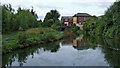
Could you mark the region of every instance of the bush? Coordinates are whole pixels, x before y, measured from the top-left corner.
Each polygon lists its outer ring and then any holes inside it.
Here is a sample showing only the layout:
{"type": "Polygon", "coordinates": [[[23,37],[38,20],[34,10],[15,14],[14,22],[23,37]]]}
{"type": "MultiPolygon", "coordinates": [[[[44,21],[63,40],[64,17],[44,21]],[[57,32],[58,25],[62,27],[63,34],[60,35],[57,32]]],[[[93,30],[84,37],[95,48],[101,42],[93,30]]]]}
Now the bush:
{"type": "Polygon", "coordinates": [[[44,34],[44,31],[42,29],[38,28],[31,28],[33,29],[29,29],[24,32],[29,33],[37,33],[44,34]]]}
{"type": "Polygon", "coordinates": [[[60,21],[56,21],[51,27],[56,30],[60,31],[61,30],[61,26],[60,21]]]}
{"type": "Polygon", "coordinates": [[[44,40],[46,43],[51,42],[53,42],[56,38],[54,35],[50,34],[46,34],[44,38],[44,40]]]}
{"type": "Polygon", "coordinates": [[[118,37],[120,32],[119,26],[120,22],[120,13],[118,12],[120,8],[120,1],[118,2],[114,2],[114,4],[110,6],[110,9],[109,7],[107,11],[106,11],[104,16],[101,17],[103,18],[100,18],[92,17],[88,19],[84,26],[84,29],[86,32],[87,33],[90,35],[101,35],[112,38],[114,37],[118,37]]]}
{"type": "Polygon", "coordinates": [[[24,44],[25,43],[27,38],[27,34],[25,33],[19,33],[18,40],[18,41],[20,44],[24,44]]]}

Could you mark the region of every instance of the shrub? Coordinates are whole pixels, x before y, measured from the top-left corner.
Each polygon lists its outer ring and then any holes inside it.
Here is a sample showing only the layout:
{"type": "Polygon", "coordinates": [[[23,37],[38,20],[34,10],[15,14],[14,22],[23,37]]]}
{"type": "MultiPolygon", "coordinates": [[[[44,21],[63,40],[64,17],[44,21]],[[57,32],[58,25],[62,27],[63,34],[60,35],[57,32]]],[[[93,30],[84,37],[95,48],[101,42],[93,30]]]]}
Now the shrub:
{"type": "Polygon", "coordinates": [[[60,21],[56,21],[51,27],[56,30],[60,31],[61,30],[61,26],[60,21]]]}
{"type": "Polygon", "coordinates": [[[38,28],[31,28],[33,29],[29,29],[24,32],[29,33],[37,33],[44,34],[44,31],[42,29],[38,28]]]}
{"type": "Polygon", "coordinates": [[[25,33],[19,33],[18,40],[18,41],[20,44],[24,44],[25,43],[27,38],[27,34],[25,33]]]}
{"type": "Polygon", "coordinates": [[[53,35],[51,34],[46,34],[44,38],[44,40],[47,44],[47,42],[51,42],[57,38],[53,35]]]}

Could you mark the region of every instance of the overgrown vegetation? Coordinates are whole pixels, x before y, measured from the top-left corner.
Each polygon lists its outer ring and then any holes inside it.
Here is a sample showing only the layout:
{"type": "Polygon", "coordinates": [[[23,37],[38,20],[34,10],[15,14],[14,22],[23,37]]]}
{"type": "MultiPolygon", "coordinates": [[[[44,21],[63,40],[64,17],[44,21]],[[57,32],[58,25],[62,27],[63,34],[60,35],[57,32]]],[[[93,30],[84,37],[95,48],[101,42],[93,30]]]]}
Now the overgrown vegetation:
{"type": "Polygon", "coordinates": [[[100,35],[105,36],[111,38],[115,37],[119,37],[120,39],[120,1],[118,2],[114,2],[114,4],[110,6],[110,9],[109,7],[107,11],[106,11],[104,16],[98,17],[92,16],[94,17],[89,18],[89,19],[85,24],[84,29],[86,33],[86,34],[93,35],[100,35]]]}
{"type": "Polygon", "coordinates": [[[73,37],[77,36],[81,34],[82,30],[79,30],[81,29],[77,26],[76,25],[76,24],[71,25],[73,26],[68,26],[64,31],[63,35],[65,36],[63,37],[73,37]]]}
{"type": "Polygon", "coordinates": [[[63,37],[63,34],[60,34],[60,32],[55,30],[51,28],[31,28],[33,29],[29,29],[24,32],[19,32],[13,33],[9,35],[5,34],[7,35],[3,35],[4,39],[3,40],[3,49],[2,47],[3,51],[2,49],[3,54],[10,52],[12,52],[12,51],[20,48],[24,48],[29,46],[33,46],[37,45],[42,44],[50,43],[55,41],[58,40],[63,37]]]}
{"type": "Polygon", "coordinates": [[[58,19],[60,16],[59,12],[56,10],[52,10],[46,14],[46,15],[43,22],[42,21],[42,20],[37,21],[37,15],[33,9],[33,7],[30,9],[23,9],[19,7],[16,13],[13,8],[12,8],[10,4],[8,5],[3,5],[2,8],[2,25],[3,41],[3,54],[10,52],[11,52],[16,49],[20,48],[24,48],[32,45],[36,45],[46,43],[50,43],[59,39],[64,36],[60,32],[60,27],[61,25],[59,19],[58,19]]]}
{"type": "Polygon", "coordinates": [[[33,7],[30,11],[30,9],[22,9],[19,7],[17,11],[17,13],[15,13],[15,10],[11,7],[10,3],[9,5],[3,5],[2,8],[2,32],[5,33],[16,31],[21,30],[19,31],[25,30],[31,28],[39,27],[38,26],[37,19],[37,15],[33,9],[33,7]]]}

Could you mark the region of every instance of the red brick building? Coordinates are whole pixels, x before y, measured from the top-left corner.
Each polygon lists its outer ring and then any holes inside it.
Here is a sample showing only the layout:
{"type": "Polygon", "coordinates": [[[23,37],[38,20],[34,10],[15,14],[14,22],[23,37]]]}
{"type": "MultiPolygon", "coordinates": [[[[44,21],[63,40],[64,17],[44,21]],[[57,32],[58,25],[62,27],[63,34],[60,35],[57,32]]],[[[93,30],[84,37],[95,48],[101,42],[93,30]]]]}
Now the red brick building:
{"type": "Polygon", "coordinates": [[[91,15],[90,15],[87,13],[78,13],[73,16],[64,16],[61,18],[61,22],[63,26],[71,26],[74,22],[78,27],[79,25],[80,29],[83,29],[83,26],[84,24],[91,15]]]}
{"type": "Polygon", "coordinates": [[[71,16],[63,16],[61,19],[62,25],[65,26],[71,26],[73,23],[73,17],[71,16]]]}

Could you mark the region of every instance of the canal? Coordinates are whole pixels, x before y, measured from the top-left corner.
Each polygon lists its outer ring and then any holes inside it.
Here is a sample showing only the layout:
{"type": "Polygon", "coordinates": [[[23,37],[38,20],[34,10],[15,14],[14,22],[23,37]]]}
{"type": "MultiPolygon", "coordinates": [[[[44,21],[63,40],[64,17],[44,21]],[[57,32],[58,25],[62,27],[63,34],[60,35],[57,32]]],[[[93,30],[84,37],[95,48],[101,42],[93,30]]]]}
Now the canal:
{"type": "Polygon", "coordinates": [[[30,47],[23,49],[17,50],[2,56],[2,63],[3,67],[6,66],[119,66],[120,68],[120,47],[119,40],[117,39],[110,39],[97,36],[94,37],[81,35],[75,38],[64,38],[63,40],[51,43],[48,43],[35,46],[30,47]]]}

